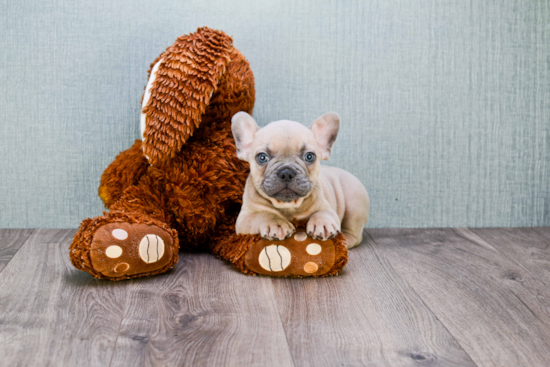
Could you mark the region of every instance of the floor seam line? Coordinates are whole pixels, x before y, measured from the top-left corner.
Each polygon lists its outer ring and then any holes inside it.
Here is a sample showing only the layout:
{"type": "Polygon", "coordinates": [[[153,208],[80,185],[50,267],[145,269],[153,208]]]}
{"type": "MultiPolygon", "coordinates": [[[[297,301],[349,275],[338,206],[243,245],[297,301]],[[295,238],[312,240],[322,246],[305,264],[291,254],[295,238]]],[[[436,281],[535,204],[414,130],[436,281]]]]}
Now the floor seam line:
{"type": "Polygon", "coordinates": [[[116,347],[119,337],[122,325],[127,313],[129,296],[130,294],[129,288],[127,288],[127,291],[125,303],[124,312],[121,318],[117,332],[116,338],[114,342],[112,353],[112,355],[109,363],[109,367],[111,367],[114,357],[116,349],[116,347]]]}
{"type": "Polygon", "coordinates": [[[4,269],[6,269],[9,264],[21,249],[27,243],[29,239],[37,230],[36,228],[33,228],[29,234],[13,255],[4,266],[1,270],[0,268],[0,274],[2,273],[4,269]]]}
{"type": "MultiPolygon", "coordinates": [[[[474,235],[479,237],[486,242],[493,248],[494,248],[496,252],[516,265],[525,271],[529,274],[536,279],[540,278],[539,277],[531,271],[531,270],[521,263],[517,262],[514,258],[509,257],[508,255],[501,251],[491,242],[490,242],[485,238],[469,229],[470,228],[462,228],[462,230],[465,230],[469,232],[474,235]]],[[[453,232],[458,236],[463,239],[470,242],[477,243],[471,239],[465,237],[455,231],[455,228],[452,228],[453,232]]]]}
{"type": "Polygon", "coordinates": [[[271,284],[272,293],[274,297],[275,304],[277,309],[277,313],[281,324],[289,352],[292,359],[293,366],[296,367],[296,364],[293,352],[292,352],[288,338],[286,329],[282,320],[281,312],[280,312],[279,308],[279,304],[275,293],[274,284],[273,285],[274,280],[273,278],[269,279],[271,280],[270,284],[271,284]]]}
{"type": "Polygon", "coordinates": [[[474,364],[475,366],[480,367],[480,364],[478,364],[459,341],[454,334],[452,334],[445,324],[438,316],[434,311],[418,293],[414,287],[408,282],[406,278],[401,275],[395,268],[392,263],[390,259],[379,251],[379,245],[369,233],[365,231],[366,234],[377,247],[377,251],[379,255],[384,257],[388,264],[391,268],[409,287],[414,294],[418,297],[421,302],[431,313],[441,325],[449,334],[455,341],[474,364]]]}

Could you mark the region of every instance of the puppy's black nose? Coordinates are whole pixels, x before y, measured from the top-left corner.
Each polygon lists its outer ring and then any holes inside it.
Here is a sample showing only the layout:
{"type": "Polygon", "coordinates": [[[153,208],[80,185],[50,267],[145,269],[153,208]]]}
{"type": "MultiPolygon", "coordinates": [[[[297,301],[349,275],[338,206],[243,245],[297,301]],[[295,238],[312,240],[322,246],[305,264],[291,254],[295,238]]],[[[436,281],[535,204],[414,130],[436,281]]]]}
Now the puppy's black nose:
{"type": "Polygon", "coordinates": [[[296,175],[296,171],[289,167],[285,167],[278,172],[277,175],[283,182],[289,182],[293,179],[294,179],[296,175]]]}

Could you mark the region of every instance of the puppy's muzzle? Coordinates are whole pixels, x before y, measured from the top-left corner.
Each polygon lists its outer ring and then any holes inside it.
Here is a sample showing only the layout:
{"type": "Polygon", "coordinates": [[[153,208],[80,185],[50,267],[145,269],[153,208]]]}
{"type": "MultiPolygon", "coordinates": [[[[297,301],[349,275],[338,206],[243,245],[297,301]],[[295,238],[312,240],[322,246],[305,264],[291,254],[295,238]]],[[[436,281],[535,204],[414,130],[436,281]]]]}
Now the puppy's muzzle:
{"type": "Polygon", "coordinates": [[[289,202],[305,196],[311,191],[312,185],[306,176],[296,168],[290,165],[284,165],[279,167],[266,175],[261,185],[263,192],[267,195],[281,201],[289,202]]]}

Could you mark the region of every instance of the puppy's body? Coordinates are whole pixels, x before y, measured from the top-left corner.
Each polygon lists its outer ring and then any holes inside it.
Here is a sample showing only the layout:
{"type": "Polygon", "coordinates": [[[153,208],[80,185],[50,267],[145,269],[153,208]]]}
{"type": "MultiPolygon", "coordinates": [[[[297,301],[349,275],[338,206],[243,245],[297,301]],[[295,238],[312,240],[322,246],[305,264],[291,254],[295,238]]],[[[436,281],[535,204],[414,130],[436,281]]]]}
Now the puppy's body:
{"type": "Polygon", "coordinates": [[[249,161],[251,170],[245,186],[242,209],[237,220],[236,231],[240,234],[261,234],[264,238],[280,240],[291,236],[296,231],[290,221],[308,219],[307,231],[312,237],[324,240],[334,237],[341,231],[345,236],[348,248],[354,247],[361,242],[363,229],[368,219],[369,209],[369,197],[361,182],[350,173],[338,168],[321,166],[319,161],[328,158],[339,127],[339,117],[335,114],[328,114],[315,121],[309,129],[299,123],[285,120],[272,123],[260,130],[249,114],[239,113],[234,116],[232,126],[239,158],[249,161]]]}

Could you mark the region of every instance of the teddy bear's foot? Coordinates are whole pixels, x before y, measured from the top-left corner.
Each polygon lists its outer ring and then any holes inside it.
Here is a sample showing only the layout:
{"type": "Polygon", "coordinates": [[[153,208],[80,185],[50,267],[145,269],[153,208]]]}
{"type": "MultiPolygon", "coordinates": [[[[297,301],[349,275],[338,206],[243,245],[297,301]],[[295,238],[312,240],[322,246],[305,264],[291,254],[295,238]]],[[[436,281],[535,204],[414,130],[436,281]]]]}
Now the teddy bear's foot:
{"type": "Polygon", "coordinates": [[[113,280],[118,280],[151,275],[166,271],[177,262],[179,248],[176,232],[164,224],[141,216],[110,213],[106,216],[85,221],[76,236],[71,247],[71,259],[77,268],[87,271],[97,278],[107,278],[113,280]]]}
{"type": "Polygon", "coordinates": [[[125,223],[110,223],[98,228],[93,237],[90,248],[90,258],[95,270],[108,277],[126,277],[139,274],[151,273],[164,267],[172,262],[173,256],[173,241],[171,235],[166,231],[154,225],[125,223]]]}
{"type": "Polygon", "coordinates": [[[324,241],[317,240],[307,235],[305,231],[299,229],[296,234],[285,240],[275,241],[262,239],[253,243],[244,256],[244,267],[255,273],[277,277],[289,277],[326,276],[338,274],[347,262],[347,251],[344,244],[344,240],[341,234],[332,239],[324,241]]]}

